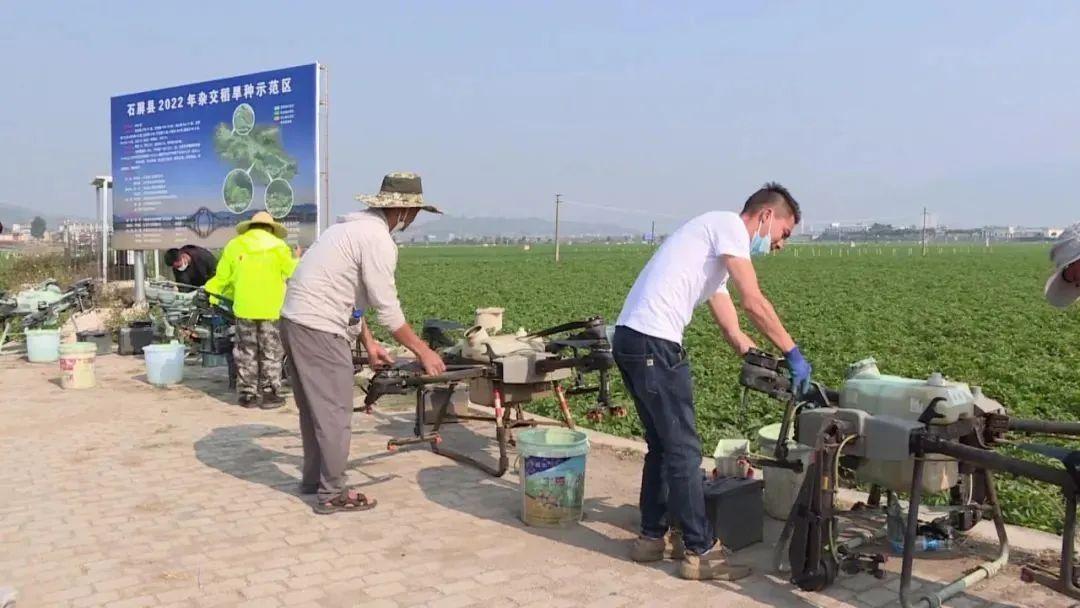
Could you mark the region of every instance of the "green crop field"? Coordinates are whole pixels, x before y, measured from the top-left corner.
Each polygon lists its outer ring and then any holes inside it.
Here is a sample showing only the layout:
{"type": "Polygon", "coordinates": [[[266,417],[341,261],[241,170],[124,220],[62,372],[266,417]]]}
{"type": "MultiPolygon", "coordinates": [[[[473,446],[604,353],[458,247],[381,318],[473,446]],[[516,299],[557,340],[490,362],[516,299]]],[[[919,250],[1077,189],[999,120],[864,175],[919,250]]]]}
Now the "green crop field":
{"type": "MultiPolygon", "coordinates": [[[[815,368],[815,378],[837,387],[848,364],[873,355],[884,373],[922,377],[934,371],[978,386],[1021,416],[1043,419],[1077,419],[1080,393],[1080,352],[1074,340],[1080,321],[1076,311],[1061,312],[1046,305],[1041,288],[1050,269],[1046,246],[932,247],[927,257],[918,256],[918,246],[796,247],[756,262],[763,289],[815,368]]],[[[555,266],[551,248],[490,247],[409,247],[401,250],[398,283],[407,314],[414,325],[433,317],[470,322],[475,307],[505,306],[505,327],[538,329],[598,313],[613,323],[629,288],[653,250],[643,246],[572,245],[562,247],[563,262],[555,266]]],[[[750,437],[761,426],[781,419],[781,404],[756,397],[745,412],[741,407],[737,376],[740,360],[727,348],[705,307],[698,310],[685,338],[694,373],[699,428],[706,453],[723,437],[750,437]]],[[[1060,530],[1064,510],[1051,488],[1002,477],[1000,491],[1009,521],[1049,530],[1060,530]]],[[[602,422],[599,429],[622,435],[641,435],[634,413],[625,419],[602,422]]],[[[615,398],[632,405],[616,380],[615,398]]],[[[550,413],[552,403],[537,403],[535,410],[550,413]]],[[[574,409],[583,414],[588,401],[583,397],[574,409]]]]}

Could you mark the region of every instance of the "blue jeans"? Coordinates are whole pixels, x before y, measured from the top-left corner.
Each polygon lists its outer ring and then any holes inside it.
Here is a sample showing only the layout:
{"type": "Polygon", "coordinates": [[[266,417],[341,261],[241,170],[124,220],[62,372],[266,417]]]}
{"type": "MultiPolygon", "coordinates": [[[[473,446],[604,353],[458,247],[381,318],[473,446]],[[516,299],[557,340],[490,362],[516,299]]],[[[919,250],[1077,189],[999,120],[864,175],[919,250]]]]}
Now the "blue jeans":
{"type": "Polygon", "coordinates": [[[679,344],[643,334],[624,326],[617,326],[613,341],[613,355],[627,389],[634,401],[644,429],[648,450],[644,463],[640,496],[641,526],[642,536],[661,539],[673,524],[681,528],[688,552],[701,555],[715,545],[715,536],[706,514],[703,485],[701,444],[697,432],[690,367],[685,351],[679,344]]]}

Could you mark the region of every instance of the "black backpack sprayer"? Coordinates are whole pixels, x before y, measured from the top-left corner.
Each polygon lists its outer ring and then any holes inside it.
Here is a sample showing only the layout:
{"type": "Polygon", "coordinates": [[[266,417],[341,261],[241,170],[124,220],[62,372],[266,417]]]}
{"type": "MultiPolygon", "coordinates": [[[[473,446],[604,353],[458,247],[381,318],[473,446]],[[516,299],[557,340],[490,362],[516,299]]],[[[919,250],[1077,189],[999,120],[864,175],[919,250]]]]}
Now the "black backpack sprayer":
{"type": "Polygon", "coordinates": [[[757,466],[785,468],[806,473],[778,543],[773,566],[782,570],[783,552],[787,551],[791,581],[805,591],[820,591],[831,585],[839,573],[869,572],[880,577],[884,556],[856,552],[866,538],[840,543],[835,503],[841,465],[855,472],[855,479],[872,485],[868,507],[880,507],[880,493],[885,489],[892,504],[896,492],[908,492],[909,502],[903,534],[903,557],[899,594],[901,606],[937,606],[999,572],[1008,563],[1009,547],[1005,524],[995,489],[994,472],[1002,472],[1060,487],[1066,509],[1059,569],[1055,572],[1033,565],[1022,568],[1022,581],[1040,583],[1074,599],[1080,599],[1074,560],[1077,494],[1080,487],[1080,452],[1058,446],[1007,441],[1007,434],[1077,437],[1080,433],[1080,423],[1017,419],[1009,415],[1002,404],[984,395],[979,388],[946,380],[936,373],[924,380],[881,375],[872,358],[852,365],[839,391],[815,383],[807,394],[795,396],[783,358],[753,349],[745,357],[740,376],[745,398],[750,391],[760,392],[786,404],[779,438],[791,437],[812,450],[808,465],[790,457],[787,441],[779,440],[771,457],[752,457],[757,466]],[[944,536],[957,536],[969,531],[982,519],[993,520],[998,538],[998,556],[936,592],[914,598],[911,590],[914,555],[919,538],[931,529],[944,536]],[[921,525],[918,511],[927,492],[949,492],[948,516],[921,525]],[[995,449],[1008,444],[1061,462],[1063,469],[996,453],[995,449]]]}

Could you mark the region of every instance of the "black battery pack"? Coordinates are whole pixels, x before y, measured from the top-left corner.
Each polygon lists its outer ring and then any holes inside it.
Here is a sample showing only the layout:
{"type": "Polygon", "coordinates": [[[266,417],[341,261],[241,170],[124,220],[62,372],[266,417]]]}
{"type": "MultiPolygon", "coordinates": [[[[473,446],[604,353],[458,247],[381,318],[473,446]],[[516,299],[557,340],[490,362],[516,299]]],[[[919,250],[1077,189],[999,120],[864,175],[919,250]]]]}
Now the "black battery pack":
{"type": "Polygon", "coordinates": [[[762,541],[764,521],[763,496],[763,482],[758,479],[750,479],[731,477],[723,477],[715,479],[705,479],[704,490],[707,514],[717,539],[728,549],[738,550],[762,541]]]}

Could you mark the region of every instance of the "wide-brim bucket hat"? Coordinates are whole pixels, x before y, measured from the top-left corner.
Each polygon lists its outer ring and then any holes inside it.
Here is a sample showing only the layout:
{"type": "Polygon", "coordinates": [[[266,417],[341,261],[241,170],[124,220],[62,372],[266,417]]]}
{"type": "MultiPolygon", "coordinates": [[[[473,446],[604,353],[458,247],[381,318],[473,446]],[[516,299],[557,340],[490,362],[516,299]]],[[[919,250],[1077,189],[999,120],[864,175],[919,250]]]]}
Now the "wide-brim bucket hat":
{"type": "Polygon", "coordinates": [[[275,220],[271,214],[265,211],[259,211],[251,219],[238,223],[236,228],[237,234],[245,234],[252,226],[261,225],[269,227],[278,238],[285,239],[288,233],[287,228],[275,220]]]}
{"type": "Polygon", "coordinates": [[[1050,304],[1059,308],[1066,308],[1080,298],[1080,285],[1066,281],[1063,276],[1064,270],[1070,265],[1080,260],[1080,223],[1071,226],[1062,232],[1052,248],[1050,254],[1051,260],[1055,267],[1055,271],[1046,282],[1044,293],[1047,300],[1050,304]]]}
{"type": "Polygon", "coordinates": [[[394,172],[388,174],[384,177],[378,194],[371,195],[365,194],[356,195],[356,199],[373,208],[417,208],[434,213],[443,213],[437,207],[425,203],[423,196],[421,179],[418,174],[409,172],[394,172]]]}

